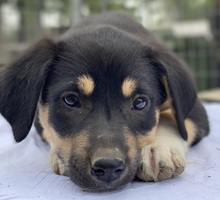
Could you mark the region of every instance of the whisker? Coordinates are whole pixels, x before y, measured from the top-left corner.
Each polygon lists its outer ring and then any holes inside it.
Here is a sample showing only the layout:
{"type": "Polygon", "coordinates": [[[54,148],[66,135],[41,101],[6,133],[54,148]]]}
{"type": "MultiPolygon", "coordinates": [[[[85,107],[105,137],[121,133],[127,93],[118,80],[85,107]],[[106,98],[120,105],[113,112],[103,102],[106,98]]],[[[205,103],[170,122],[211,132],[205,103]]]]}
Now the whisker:
{"type": "Polygon", "coordinates": [[[48,177],[49,173],[47,173],[36,185],[35,184],[33,188],[36,188],[38,186],[48,177]]]}

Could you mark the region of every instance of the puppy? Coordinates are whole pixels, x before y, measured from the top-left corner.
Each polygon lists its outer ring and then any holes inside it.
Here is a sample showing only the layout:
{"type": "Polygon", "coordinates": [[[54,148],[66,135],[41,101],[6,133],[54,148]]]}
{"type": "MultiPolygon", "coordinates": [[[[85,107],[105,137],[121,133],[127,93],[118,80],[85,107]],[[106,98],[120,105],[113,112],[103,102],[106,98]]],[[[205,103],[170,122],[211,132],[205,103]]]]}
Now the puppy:
{"type": "Polygon", "coordinates": [[[192,78],[185,64],[166,48],[158,43],[149,31],[125,14],[121,13],[107,13],[86,19],[65,34],[57,41],[45,39],[34,45],[19,58],[6,66],[1,74],[0,85],[0,112],[11,124],[15,139],[18,143],[26,137],[34,121],[38,131],[51,147],[51,164],[55,173],[69,176],[72,181],[84,189],[91,191],[105,191],[119,188],[133,180],[135,176],[145,181],[158,181],[175,177],[183,172],[185,165],[185,153],[187,148],[195,144],[208,134],[209,128],[206,112],[198,98],[192,78]]]}

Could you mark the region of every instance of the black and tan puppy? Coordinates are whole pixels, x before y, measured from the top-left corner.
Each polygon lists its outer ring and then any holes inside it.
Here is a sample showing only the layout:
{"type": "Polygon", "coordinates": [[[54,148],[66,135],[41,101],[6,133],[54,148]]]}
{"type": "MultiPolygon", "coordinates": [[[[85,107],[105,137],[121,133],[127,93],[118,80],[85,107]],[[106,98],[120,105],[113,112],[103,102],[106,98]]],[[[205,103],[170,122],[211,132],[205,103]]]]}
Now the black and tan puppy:
{"type": "Polygon", "coordinates": [[[183,172],[185,165],[185,153],[188,147],[198,142],[202,137],[207,135],[209,128],[206,113],[197,96],[192,79],[184,63],[163,46],[157,43],[150,32],[126,15],[121,13],[108,13],[87,19],[69,31],[59,41],[43,40],[33,46],[15,61],[7,65],[1,74],[0,85],[0,112],[12,126],[15,139],[18,143],[26,137],[34,120],[38,131],[51,146],[51,162],[53,169],[56,173],[69,176],[71,180],[84,189],[92,191],[103,191],[119,188],[132,180],[136,176],[145,181],[158,181],[177,176],[183,172]]]}

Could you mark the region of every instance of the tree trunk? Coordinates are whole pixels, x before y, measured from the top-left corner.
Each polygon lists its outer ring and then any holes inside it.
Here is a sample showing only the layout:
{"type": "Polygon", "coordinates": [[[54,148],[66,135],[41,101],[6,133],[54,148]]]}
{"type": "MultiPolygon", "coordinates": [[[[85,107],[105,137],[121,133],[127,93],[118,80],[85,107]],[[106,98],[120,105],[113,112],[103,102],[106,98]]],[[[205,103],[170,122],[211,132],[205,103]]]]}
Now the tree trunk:
{"type": "Polygon", "coordinates": [[[100,0],[100,4],[101,10],[100,8],[101,12],[106,12],[108,10],[108,6],[109,0],[100,0]]]}
{"type": "Polygon", "coordinates": [[[3,35],[2,25],[3,27],[3,22],[2,17],[3,19],[2,8],[2,3],[0,3],[0,45],[3,41],[2,38],[3,38],[2,34],[3,35]]]}
{"type": "Polygon", "coordinates": [[[18,0],[17,6],[20,14],[20,24],[18,34],[18,41],[20,42],[24,42],[26,39],[27,34],[26,30],[25,15],[25,4],[24,0],[18,0]]]}
{"type": "Polygon", "coordinates": [[[34,3],[35,10],[35,14],[36,12],[35,17],[35,33],[36,37],[41,37],[42,35],[42,28],[40,18],[41,12],[43,5],[43,4],[42,0],[35,0],[35,5],[34,3]]]}
{"type": "Polygon", "coordinates": [[[72,10],[72,25],[74,25],[80,22],[81,20],[81,16],[82,18],[81,14],[81,10],[82,0],[71,0],[72,10]]]}

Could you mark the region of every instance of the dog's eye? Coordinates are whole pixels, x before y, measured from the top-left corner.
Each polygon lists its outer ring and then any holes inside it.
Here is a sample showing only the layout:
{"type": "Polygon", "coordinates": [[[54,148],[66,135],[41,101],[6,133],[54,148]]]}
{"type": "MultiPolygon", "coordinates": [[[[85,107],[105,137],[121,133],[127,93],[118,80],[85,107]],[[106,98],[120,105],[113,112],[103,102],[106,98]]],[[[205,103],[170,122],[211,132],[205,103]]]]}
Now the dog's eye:
{"type": "Polygon", "coordinates": [[[143,97],[138,97],[140,98],[136,98],[133,102],[132,109],[135,110],[140,110],[144,109],[147,105],[148,102],[147,98],[143,97]]]}
{"type": "Polygon", "coordinates": [[[77,108],[81,107],[81,104],[78,97],[74,95],[71,95],[63,97],[63,102],[64,100],[65,104],[71,107],[73,107],[77,108]]]}

